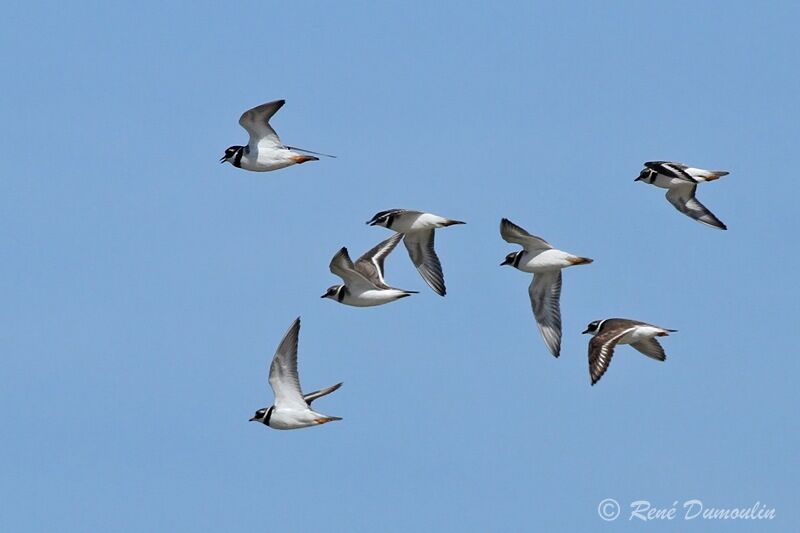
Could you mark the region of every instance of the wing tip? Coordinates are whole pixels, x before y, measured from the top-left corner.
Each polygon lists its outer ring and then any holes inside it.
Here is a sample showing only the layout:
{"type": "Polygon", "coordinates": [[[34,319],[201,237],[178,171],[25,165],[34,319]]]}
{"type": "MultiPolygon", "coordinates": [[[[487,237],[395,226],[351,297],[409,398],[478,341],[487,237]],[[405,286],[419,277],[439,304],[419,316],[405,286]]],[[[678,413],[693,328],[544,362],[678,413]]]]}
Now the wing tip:
{"type": "Polygon", "coordinates": [[[446,288],[442,272],[435,273],[425,267],[425,265],[419,265],[418,271],[425,282],[434,292],[443,297],[446,295],[446,288]]]}
{"type": "Polygon", "coordinates": [[[539,324],[537,319],[537,326],[539,326],[540,333],[542,337],[549,352],[556,358],[560,357],[561,343],[560,330],[557,334],[554,330],[549,333],[546,333],[541,324],[539,324]],[[553,336],[553,338],[548,338],[548,336],[553,336]]]}
{"type": "Polygon", "coordinates": [[[329,267],[332,270],[338,259],[343,258],[351,262],[348,250],[346,246],[343,246],[335,253],[331,259],[329,267]]]}
{"type": "Polygon", "coordinates": [[[715,219],[709,220],[703,220],[699,218],[691,217],[693,216],[686,214],[691,218],[704,225],[712,228],[724,231],[728,230],[727,225],[713,215],[715,219]]]}
{"type": "Polygon", "coordinates": [[[511,221],[507,218],[503,217],[500,223],[500,230],[501,238],[507,242],[511,242],[509,240],[511,232],[520,231],[524,231],[521,227],[511,221]]]}
{"type": "Polygon", "coordinates": [[[440,285],[433,283],[429,281],[423,277],[426,282],[433,292],[442,297],[446,296],[447,291],[443,283],[440,285]]]}
{"type": "Polygon", "coordinates": [[[287,336],[291,334],[294,330],[299,330],[301,322],[301,318],[302,317],[298,316],[292,322],[288,330],[287,331],[287,336]]]}

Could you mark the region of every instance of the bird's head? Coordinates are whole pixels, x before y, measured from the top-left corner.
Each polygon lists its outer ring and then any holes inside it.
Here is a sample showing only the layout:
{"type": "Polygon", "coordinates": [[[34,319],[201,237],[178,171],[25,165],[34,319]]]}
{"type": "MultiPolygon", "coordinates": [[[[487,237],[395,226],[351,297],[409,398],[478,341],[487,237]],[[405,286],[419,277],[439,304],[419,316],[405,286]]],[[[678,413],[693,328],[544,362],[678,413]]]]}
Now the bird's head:
{"type": "Polygon", "coordinates": [[[265,423],[265,419],[267,415],[268,409],[269,408],[263,408],[258,410],[257,410],[254,415],[249,421],[258,421],[264,423],[265,423]]]}
{"type": "Polygon", "coordinates": [[[503,262],[500,263],[500,266],[511,265],[513,266],[515,262],[518,255],[519,254],[523,252],[519,251],[517,252],[512,252],[508,254],[505,258],[503,262]]]}
{"type": "Polygon", "coordinates": [[[321,297],[322,298],[338,299],[339,293],[345,287],[342,285],[336,285],[329,287],[326,291],[321,297]]]}
{"type": "Polygon", "coordinates": [[[242,146],[231,146],[225,150],[224,154],[220,160],[220,163],[229,162],[233,162],[234,159],[237,153],[245,147],[242,146]]]}
{"type": "Polygon", "coordinates": [[[589,333],[596,334],[602,322],[602,320],[596,320],[588,324],[586,330],[581,333],[583,334],[587,334],[589,333]]]}
{"type": "Polygon", "coordinates": [[[634,181],[643,181],[647,183],[648,182],[650,177],[653,172],[650,168],[646,168],[641,171],[639,175],[634,181]]]}
{"type": "Polygon", "coordinates": [[[390,210],[391,211],[382,211],[376,214],[368,221],[365,223],[371,226],[376,226],[376,225],[388,228],[390,228],[392,221],[394,217],[394,212],[390,210]]]}

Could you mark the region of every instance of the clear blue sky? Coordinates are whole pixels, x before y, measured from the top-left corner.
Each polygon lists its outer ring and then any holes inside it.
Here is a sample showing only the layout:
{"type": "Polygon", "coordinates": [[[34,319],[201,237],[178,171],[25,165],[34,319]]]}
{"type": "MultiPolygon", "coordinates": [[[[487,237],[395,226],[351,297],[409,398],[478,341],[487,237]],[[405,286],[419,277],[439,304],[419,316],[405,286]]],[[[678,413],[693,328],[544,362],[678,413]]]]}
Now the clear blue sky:
{"type": "Polygon", "coordinates": [[[0,32],[2,147],[0,296],[0,402],[3,422],[0,530],[7,531],[562,531],[791,530],[798,525],[798,415],[797,155],[800,127],[796,2],[629,2],[594,3],[267,2],[99,3],[32,2],[6,7],[0,32]],[[444,299],[428,290],[401,249],[387,260],[387,280],[421,294],[377,309],[352,309],[318,297],[335,279],[326,266],[340,245],[358,255],[390,233],[364,224],[376,211],[396,207],[416,208],[467,221],[436,235],[449,293],[444,299]],[[513,247],[500,240],[497,224],[503,215],[567,250],[596,260],[564,272],[562,357],[549,356],[533,321],[527,294],[528,275],[497,265],[513,247]],[[297,315],[303,316],[299,358],[302,383],[309,390],[344,380],[344,388],[314,405],[344,421],[302,431],[278,432],[247,421],[256,409],[271,403],[267,367],[282,334],[297,315]],[[279,97],[288,101],[273,122],[285,142],[340,157],[266,174],[247,173],[216,162],[227,146],[247,141],[236,120],[244,109],[279,97]],[[635,318],[680,330],[664,341],[669,360],[659,364],[623,346],[599,386],[589,387],[584,326],[609,315],[635,318]],[[778,511],[772,523],[604,523],[596,507],[606,497],[658,505],[699,497],[709,506],[746,507],[760,500],[778,511]],[[705,227],[676,212],[657,189],[633,181],[645,160],[672,159],[732,173],[699,189],[699,197],[729,226],[727,233],[705,227]]]}

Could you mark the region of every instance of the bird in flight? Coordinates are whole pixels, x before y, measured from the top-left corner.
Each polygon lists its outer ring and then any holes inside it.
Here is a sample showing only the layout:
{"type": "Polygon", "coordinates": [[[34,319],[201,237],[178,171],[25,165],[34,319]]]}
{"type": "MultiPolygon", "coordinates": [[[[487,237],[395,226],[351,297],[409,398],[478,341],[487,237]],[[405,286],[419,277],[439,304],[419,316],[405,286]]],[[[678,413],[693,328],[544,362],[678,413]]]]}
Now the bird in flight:
{"type": "Polygon", "coordinates": [[[446,292],[442,267],[434,248],[435,229],[455,225],[464,224],[464,222],[445,218],[434,214],[404,209],[393,209],[377,213],[366,223],[372,226],[379,225],[405,235],[403,241],[413,263],[424,280],[439,296],[445,296],[446,292]]]}
{"type": "Polygon", "coordinates": [[[338,417],[324,415],[312,410],[311,403],[318,398],[330,394],[339,388],[342,383],[303,395],[301,390],[297,367],[297,358],[300,324],[299,316],[292,324],[279,345],[272,361],[269,374],[269,383],[274,393],[275,400],[273,405],[267,408],[259,409],[250,420],[260,422],[272,428],[281,430],[296,429],[323,424],[342,419],[338,417]]]}
{"type": "Polygon", "coordinates": [[[529,295],[534,315],[541,334],[550,352],[556,357],[560,356],[561,339],[562,335],[561,326],[560,299],[562,280],[561,270],[570,266],[593,263],[592,259],[577,256],[554,248],[542,238],[533,235],[504,217],[500,224],[501,237],[507,242],[521,245],[523,249],[516,252],[509,253],[500,265],[509,265],[521,271],[534,274],[529,289],[529,295]]]}
{"type": "Polygon", "coordinates": [[[329,268],[332,273],[342,278],[344,284],[331,286],[321,297],[332,299],[343,304],[359,307],[367,307],[385,304],[418,292],[394,288],[386,284],[384,278],[384,260],[404,236],[398,233],[383,241],[368,251],[353,263],[349,256],[347,248],[343,247],[335,254],[330,263],[329,268]]]}
{"type": "Polygon", "coordinates": [[[230,162],[233,166],[251,171],[262,172],[271,171],[306,162],[319,160],[318,155],[329,157],[335,157],[328,155],[283,145],[274,129],[270,125],[269,121],[281,107],[285,104],[285,100],[276,100],[258,106],[244,112],[239,119],[239,124],[249,133],[249,140],[246,146],[235,145],[226,149],[220,163],[230,162]]]}
{"type": "Polygon", "coordinates": [[[723,230],[727,229],[726,225],[720,220],[705,206],[696,199],[696,190],[699,183],[713,181],[730,173],[726,171],[713,171],[690,167],[681,163],[662,161],[645,162],[645,167],[634,181],[642,181],[660,188],[667,189],[666,198],[677,210],[695,220],[709,226],[723,230]]]}
{"type": "Polygon", "coordinates": [[[589,343],[588,353],[590,378],[592,386],[601,378],[606,371],[613,355],[615,346],[619,344],[629,344],[638,351],[651,358],[661,361],[666,360],[666,355],[662,347],[655,337],[667,336],[677,330],[668,329],[633,320],[616,318],[601,320],[595,320],[589,324],[583,334],[591,333],[593,336],[589,343]]]}

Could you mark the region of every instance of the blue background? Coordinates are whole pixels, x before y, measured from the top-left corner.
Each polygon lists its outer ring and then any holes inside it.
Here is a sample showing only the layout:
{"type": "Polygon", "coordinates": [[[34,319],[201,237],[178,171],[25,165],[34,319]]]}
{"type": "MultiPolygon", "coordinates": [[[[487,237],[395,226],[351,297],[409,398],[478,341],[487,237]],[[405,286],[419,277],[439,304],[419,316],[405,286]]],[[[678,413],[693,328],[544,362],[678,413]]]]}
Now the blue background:
{"type": "Polygon", "coordinates": [[[33,3],[7,4],[0,34],[3,85],[0,296],[0,401],[3,425],[0,529],[4,531],[361,531],[684,530],[792,530],[798,524],[798,325],[796,159],[800,129],[796,2],[635,2],[583,3],[239,2],[33,3]],[[355,257],[390,233],[364,224],[376,211],[395,207],[416,208],[468,222],[436,233],[449,294],[441,299],[426,287],[401,248],[387,260],[387,281],[422,293],[378,309],[349,308],[318,296],[338,280],[327,269],[330,257],[345,244],[355,257]],[[497,264],[514,248],[500,239],[497,224],[503,215],[567,251],[594,258],[594,264],[565,270],[562,303],[564,339],[561,359],[548,355],[530,312],[527,275],[497,264]],[[266,370],[282,333],[301,314],[300,374],[307,391],[344,380],[343,388],[314,406],[344,421],[302,431],[278,432],[246,421],[256,409],[271,403],[266,370]],[[245,109],[279,97],[288,102],[272,122],[286,143],[340,156],[267,174],[248,173],[216,162],[227,146],[247,141],[236,120],[245,109]],[[584,326],[609,315],[634,318],[680,330],[663,341],[669,358],[660,364],[622,346],[600,384],[589,387],[584,326]],[[671,159],[732,173],[699,189],[698,197],[730,227],[726,233],[703,226],[674,211],[658,189],[634,181],[644,160],[671,159]],[[777,509],[773,522],[630,522],[627,504],[643,498],[662,508],[694,497],[713,507],[751,507],[757,500],[777,509]],[[611,525],[599,519],[596,504],[609,496],[622,502],[624,514],[611,525]]]}

